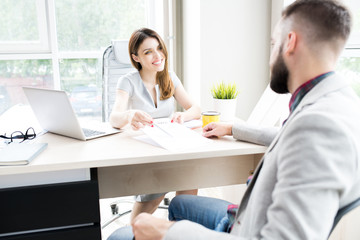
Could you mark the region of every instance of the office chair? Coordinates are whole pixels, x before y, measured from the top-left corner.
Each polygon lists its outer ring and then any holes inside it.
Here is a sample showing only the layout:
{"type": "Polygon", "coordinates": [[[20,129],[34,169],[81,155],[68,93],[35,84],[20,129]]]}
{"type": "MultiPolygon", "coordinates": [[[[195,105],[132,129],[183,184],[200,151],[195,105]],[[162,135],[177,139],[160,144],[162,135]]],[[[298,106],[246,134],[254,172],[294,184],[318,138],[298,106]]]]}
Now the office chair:
{"type": "Polygon", "coordinates": [[[360,198],[359,198],[354,201],[340,209],[338,211],[334,219],[333,225],[331,230],[329,234],[329,238],[330,237],[333,231],[342,218],[343,217],[348,213],[353,210],[360,206],[360,198]]]}
{"type": "Polygon", "coordinates": [[[260,98],[246,121],[246,123],[259,126],[266,127],[272,127],[281,126],[283,122],[289,115],[289,109],[288,104],[291,98],[291,94],[278,94],[273,91],[268,84],[260,98]]]}
{"type": "MultiPolygon", "coordinates": [[[[118,79],[122,76],[132,71],[136,70],[131,64],[128,51],[128,40],[114,40],[109,47],[106,48],[103,54],[102,75],[103,92],[102,93],[102,122],[109,122],[109,117],[113,107],[116,97],[116,88],[118,79]]],[[[126,211],[119,213],[118,204],[125,203],[133,203],[136,201],[126,200],[121,200],[110,203],[110,205],[113,217],[101,225],[103,229],[104,228],[117,219],[131,212],[131,210],[126,211]]],[[[170,201],[168,198],[164,198],[163,205],[161,205],[157,208],[163,209],[167,209],[170,201]]]]}
{"type": "MultiPolygon", "coordinates": [[[[118,204],[123,203],[133,203],[136,201],[126,200],[120,200],[118,201],[112,202],[110,205],[112,213],[112,218],[103,223],[101,228],[103,229],[116,220],[121,217],[130,213],[131,213],[131,210],[128,210],[120,213],[119,211],[118,204]]],[[[159,209],[163,209],[167,210],[170,203],[170,199],[165,197],[163,201],[163,205],[159,205],[158,208],[159,209]]]]}
{"type": "Polygon", "coordinates": [[[102,77],[103,84],[102,103],[102,118],[103,122],[109,121],[109,117],[116,98],[116,88],[118,79],[122,76],[137,69],[132,67],[128,52],[128,40],[114,40],[110,46],[106,48],[103,54],[102,77]]]}

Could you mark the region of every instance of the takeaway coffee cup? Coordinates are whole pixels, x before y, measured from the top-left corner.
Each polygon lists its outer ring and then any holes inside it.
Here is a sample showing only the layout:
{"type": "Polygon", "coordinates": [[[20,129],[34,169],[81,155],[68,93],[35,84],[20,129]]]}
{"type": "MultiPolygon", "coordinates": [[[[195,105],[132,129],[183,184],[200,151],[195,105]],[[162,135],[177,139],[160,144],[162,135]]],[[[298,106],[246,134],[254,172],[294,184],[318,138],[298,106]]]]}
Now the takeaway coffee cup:
{"type": "Polygon", "coordinates": [[[220,118],[220,113],[216,111],[204,111],[206,112],[202,112],[202,127],[203,127],[212,122],[219,122],[220,118]]]}

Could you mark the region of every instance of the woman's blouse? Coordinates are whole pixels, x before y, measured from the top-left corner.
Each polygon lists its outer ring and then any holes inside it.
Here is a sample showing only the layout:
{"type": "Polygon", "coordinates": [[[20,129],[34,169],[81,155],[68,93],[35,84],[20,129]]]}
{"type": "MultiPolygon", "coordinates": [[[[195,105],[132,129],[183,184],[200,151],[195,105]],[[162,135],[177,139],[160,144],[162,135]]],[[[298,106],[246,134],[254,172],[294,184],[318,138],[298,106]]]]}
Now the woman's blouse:
{"type": "MultiPolygon", "coordinates": [[[[160,91],[158,83],[155,86],[157,103],[156,107],[153,99],[144,84],[138,71],[134,71],[129,73],[124,76],[120,77],[117,84],[117,89],[123,90],[129,94],[128,109],[134,109],[141,110],[149,114],[153,118],[159,118],[170,117],[174,111],[175,107],[174,96],[164,100],[160,100],[160,91]]],[[[174,72],[170,72],[170,77],[173,83],[175,88],[181,84],[179,79],[174,72]]]]}

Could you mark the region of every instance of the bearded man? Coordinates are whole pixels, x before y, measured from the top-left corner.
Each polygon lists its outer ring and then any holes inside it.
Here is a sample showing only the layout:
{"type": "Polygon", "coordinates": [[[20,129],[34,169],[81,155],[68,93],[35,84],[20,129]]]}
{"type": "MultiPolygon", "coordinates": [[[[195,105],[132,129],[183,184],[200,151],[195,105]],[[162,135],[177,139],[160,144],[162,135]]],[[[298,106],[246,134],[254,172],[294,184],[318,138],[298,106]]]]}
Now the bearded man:
{"type": "Polygon", "coordinates": [[[131,226],[137,240],[158,239],[172,240],[227,239],[242,240],[249,239],[327,239],[332,227],[335,216],[338,210],[360,197],[360,100],[344,79],[334,71],[336,63],[344,47],[350,33],[351,17],[348,10],[339,2],[331,0],[297,0],[283,11],[282,17],[273,34],[272,41],[273,47],[270,62],[271,76],[270,87],[279,94],[291,92],[292,96],[289,104],[290,115],[279,130],[255,127],[240,123],[231,124],[211,123],[203,128],[203,135],[207,137],[230,135],[239,140],[252,142],[269,146],[258,166],[250,183],[238,207],[222,200],[188,195],[177,196],[172,201],[169,208],[169,222],[146,214],[140,214],[131,226]]]}

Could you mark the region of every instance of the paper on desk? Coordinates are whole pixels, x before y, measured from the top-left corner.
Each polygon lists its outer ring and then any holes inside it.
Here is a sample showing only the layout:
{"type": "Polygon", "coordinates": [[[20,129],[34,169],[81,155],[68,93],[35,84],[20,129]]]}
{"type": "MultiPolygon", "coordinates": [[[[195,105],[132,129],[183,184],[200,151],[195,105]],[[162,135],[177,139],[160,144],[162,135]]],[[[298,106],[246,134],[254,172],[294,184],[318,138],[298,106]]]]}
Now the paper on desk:
{"type": "Polygon", "coordinates": [[[142,135],[136,136],[135,135],[134,139],[141,141],[145,143],[150,144],[157,147],[163,147],[160,145],[155,141],[151,138],[145,134],[142,135]]]}
{"type": "Polygon", "coordinates": [[[34,128],[35,132],[37,135],[42,132],[44,131],[40,126],[30,106],[28,105],[17,104],[12,107],[3,113],[0,117],[0,134],[5,134],[9,135],[13,132],[16,131],[20,131],[24,132],[30,127],[34,128]]]}
{"type": "Polygon", "coordinates": [[[182,124],[188,128],[194,129],[197,128],[202,127],[202,120],[196,119],[194,120],[192,120],[184,122],[184,123],[182,124]]]}
{"type": "Polygon", "coordinates": [[[169,150],[180,150],[194,148],[203,146],[211,143],[211,140],[206,138],[202,136],[198,133],[188,128],[183,125],[176,123],[172,123],[164,121],[155,121],[154,127],[146,126],[143,131],[149,139],[141,135],[135,139],[149,143],[153,145],[157,145],[169,150]]]}
{"type": "MultiPolygon", "coordinates": [[[[3,113],[0,117],[0,135],[4,135],[9,136],[16,131],[20,131],[24,133],[29,127],[33,128],[37,136],[39,136],[46,132],[40,125],[33,112],[29,105],[18,104],[13,106],[3,113]]],[[[6,145],[7,140],[3,139],[0,139],[0,149],[3,149],[6,145]]]]}

